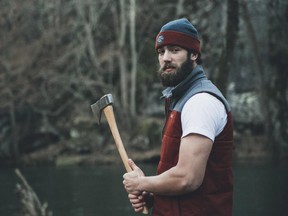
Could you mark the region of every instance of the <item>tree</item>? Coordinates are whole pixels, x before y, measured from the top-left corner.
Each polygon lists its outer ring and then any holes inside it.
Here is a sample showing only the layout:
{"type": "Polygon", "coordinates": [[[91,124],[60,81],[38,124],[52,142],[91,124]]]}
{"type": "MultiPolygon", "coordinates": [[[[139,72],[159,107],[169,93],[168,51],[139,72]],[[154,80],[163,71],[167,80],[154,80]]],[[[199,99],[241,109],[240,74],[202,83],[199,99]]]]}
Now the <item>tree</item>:
{"type": "Polygon", "coordinates": [[[131,83],[130,102],[130,108],[131,114],[134,118],[136,114],[136,92],[137,74],[137,66],[138,54],[136,48],[136,32],[135,22],[136,12],[136,4],[135,0],[130,0],[130,37],[131,57],[131,83]]]}
{"type": "MultiPolygon", "coordinates": [[[[17,157],[34,149],[61,142],[87,143],[93,145],[93,149],[99,150],[108,139],[101,129],[95,132],[90,105],[106,93],[112,93],[115,97],[115,104],[119,125],[129,141],[136,134],[135,130],[143,117],[147,118],[161,115],[161,107],[157,107],[162,88],[156,78],[157,60],[154,48],[156,35],[163,24],[176,18],[187,17],[198,29],[201,40],[202,56],[207,74],[225,92],[230,81],[238,83],[235,74],[255,77],[256,73],[258,78],[250,87],[260,86],[259,95],[263,100],[262,104],[269,112],[266,117],[273,116],[266,132],[272,132],[276,144],[275,149],[279,152],[286,148],[287,132],[287,118],[286,114],[287,100],[287,78],[281,69],[286,67],[287,48],[283,42],[287,36],[286,17],[287,4],[282,0],[249,1],[228,0],[223,2],[219,0],[175,1],[156,1],[152,0],[138,1],[133,0],[65,1],[32,1],[2,0],[0,4],[0,99],[0,157],[12,156],[17,157]],[[259,28],[255,15],[249,12],[252,7],[261,13],[275,24],[269,25],[270,21],[261,27],[261,34],[269,32],[267,39],[258,34],[259,28]],[[263,5],[270,3],[266,10],[255,6],[263,5]],[[270,48],[266,49],[264,45],[268,39],[270,48]],[[242,62],[234,64],[241,56],[242,62]],[[238,69],[243,64],[246,68],[238,69]],[[234,69],[230,70],[233,62],[234,69]],[[245,28],[238,28],[239,24],[245,28]]],[[[245,80],[238,85],[245,85],[245,80]]]]}
{"type": "Polygon", "coordinates": [[[288,47],[286,42],[285,42],[288,36],[288,16],[287,18],[288,5],[285,1],[277,0],[270,0],[267,9],[269,12],[268,20],[271,25],[269,25],[269,39],[268,43],[269,47],[269,61],[272,65],[266,69],[268,69],[269,78],[267,81],[267,94],[269,98],[269,101],[268,105],[271,111],[271,115],[270,118],[272,122],[271,127],[269,128],[272,135],[271,143],[277,160],[288,156],[288,147],[287,143],[288,137],[288,114],[287,110],[288,104],[288,78],[286,69],[288,68],[288,47]]]}
{"type": "Polygon", "coordinates": [[[215,83],[222,92],[225,95],[227,91],[227,88],[229,80],[229,74],[233,59],[234,53],[234,49],[236,44],[238,31],[239,19],[239,9],[238,0],[228,0],[227,3],[227,24],[226,28],[225,45],[220,58],[218,75],[215,80],[215,83]]]}

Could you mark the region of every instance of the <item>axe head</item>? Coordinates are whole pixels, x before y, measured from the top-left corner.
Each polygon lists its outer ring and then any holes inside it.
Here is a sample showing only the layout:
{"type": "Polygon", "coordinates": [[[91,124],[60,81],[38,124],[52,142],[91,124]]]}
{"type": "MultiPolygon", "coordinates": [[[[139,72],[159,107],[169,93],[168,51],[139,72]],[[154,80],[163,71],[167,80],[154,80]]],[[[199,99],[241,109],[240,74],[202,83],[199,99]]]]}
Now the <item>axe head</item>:
{"type": "Polygon", "coordinates": [[[111,94],[107,94],[103,96],[97,101],[93,104],[91,106],[92,111],[96,119],[98,124],[100,124],[101,118],[102,110],[109,105],[113,104],[113,98],[111,94]]]}

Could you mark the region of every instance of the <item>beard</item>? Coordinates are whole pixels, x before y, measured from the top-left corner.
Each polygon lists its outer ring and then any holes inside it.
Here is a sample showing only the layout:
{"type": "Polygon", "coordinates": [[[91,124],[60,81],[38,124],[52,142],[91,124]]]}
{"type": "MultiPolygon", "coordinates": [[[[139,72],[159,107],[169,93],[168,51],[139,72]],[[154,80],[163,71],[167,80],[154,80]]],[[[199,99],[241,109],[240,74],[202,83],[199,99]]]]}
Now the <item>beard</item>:
{"type": "Polygon", "coordinates": [[[164,67],[160,67],[157,73],[159,78],[160,79],[163,86],[166,87],[174,87],[187,78],[190,73],[192,72],[193,68],[193,62],[190,58],[186,58],[188,59],[179,67],[177,65],[169,63],[166,63],[162,66],[164,67]],[[172,68],[174,68],[174,71],[169,72],[165,72],[165,69],[169,67],[172,68]]]}

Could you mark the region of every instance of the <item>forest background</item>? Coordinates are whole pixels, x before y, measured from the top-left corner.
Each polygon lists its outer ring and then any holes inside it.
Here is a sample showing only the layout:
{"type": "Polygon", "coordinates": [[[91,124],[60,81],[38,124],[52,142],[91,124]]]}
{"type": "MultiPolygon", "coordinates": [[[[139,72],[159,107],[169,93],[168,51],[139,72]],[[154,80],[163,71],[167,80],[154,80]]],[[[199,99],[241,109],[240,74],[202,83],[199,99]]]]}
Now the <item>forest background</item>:
{"type": "Polygon", "coordinates": [[[160,99],[162,88],[156,74],[158,63],[154,48],[155,38],[163,24],[173,19],[187,17],[198,29],[201,40],[203,65],[208,77],[219,87],[226,96],[232,107],[235,125],[235,158],[240,160],[270,158],[280,161],[288,157],[288,80],[287,76],[288,60],[288,2],[283,0],[199,0],[191,1],[147,0],[143,1],[129,0],[55,0],[51,1],[39,0],[0,0],[0,164],[51,165],[111,163],[119,162],[112,136],[103,116],[101,126],[97,126],[89,106],[105,94],[112,93],[115,101],[114,109],[121,136],[129,154],[135,160],[152,162],[158,159],[164,116],[163,103],[160,99]]]}

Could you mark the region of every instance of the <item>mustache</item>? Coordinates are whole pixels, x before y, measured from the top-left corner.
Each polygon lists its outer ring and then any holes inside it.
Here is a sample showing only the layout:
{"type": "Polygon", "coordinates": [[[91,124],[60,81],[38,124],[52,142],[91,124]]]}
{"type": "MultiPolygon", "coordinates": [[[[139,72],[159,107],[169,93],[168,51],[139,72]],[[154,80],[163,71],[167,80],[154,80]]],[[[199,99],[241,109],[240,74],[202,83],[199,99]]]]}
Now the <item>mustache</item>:
{"type": "Polygon", "coordinates": [[[172,63],[168,62],[169,63],[165,63],[160,69],[160,71],[163,71],[167,69],[168,68],[177,68],[177,65],[176,65],[172,63]]]}

